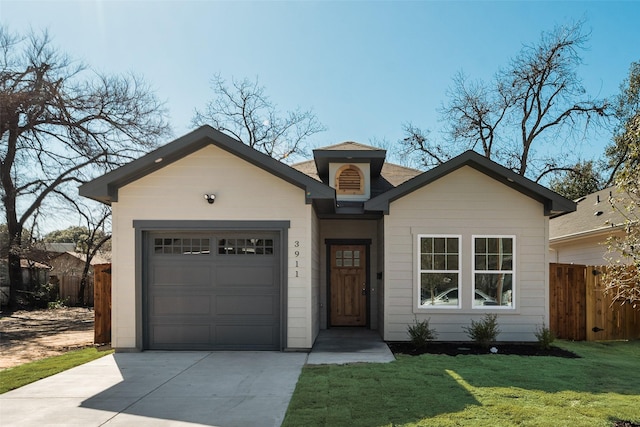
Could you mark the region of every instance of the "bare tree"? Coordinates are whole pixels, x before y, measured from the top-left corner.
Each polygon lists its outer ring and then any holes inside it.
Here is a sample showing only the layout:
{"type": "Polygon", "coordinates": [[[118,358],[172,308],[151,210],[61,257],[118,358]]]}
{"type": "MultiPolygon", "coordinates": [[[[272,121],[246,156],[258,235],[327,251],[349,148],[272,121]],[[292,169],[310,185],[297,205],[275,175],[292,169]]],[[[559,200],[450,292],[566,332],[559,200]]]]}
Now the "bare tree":
{"type": "Polygon", "coordinates": [[[25,37],[10,34],[6,29],[0,27],[0,168],[1,194],[7,222],[9,247],[8,262],[11,292],[10,303],[15,304],[15,289],[21,287],[20,260],[19,250],[22,233],[26,223],[38,210],[44,200],[55,192],[76,191],[74,184],[84,182],[90,174],[107,170],[124,163],[155,146],[159,138],[169,134],[164,108],[141,78],[132,75],[118,76],[97,74],[82,64],[73,61],[53,46],[47,31],[40,34],[32,33],[25,37]]]}
{"type": "Polygon", "coordinates": [[[248,79],[238,80],[232,79],[230,87],[220,75],[215,75],[211,82],[214,99],[207,104],[204,111],[197,111],[193,120],[194,125],[208,124],[240,141],[245,144],[278,160],[285,160],[295,155],[304,154],[306,140],[313,135],[326,130],[312,111],[298,109],[284,113],[279,112],[274,104],[265,93],[265,88],[259,85],[258,79],[252,81],[248,79]]]}
{"type": "Polygon", "coordinates": [[[573,25],[556,27],[551,33],[544,33],[537,44],[525,46],[506,68],[499,71],[492,82],[470,81],[461,73],[454,77],[453,85],[449,92],[449,103],[440,110],[448,124],[447,133],[449,137],[446,145],[438,146],[431,143],[426,150],[422,145],[420,136],[411,132],[412,127],[406,128],[404,144],[439,163],[446,158],[440,154],[445,153],[449,157],[467,149],[473,149],[523,175],[529,176],[536,180],[554,170],[566,170],[568,165],[558,164],[559,159],[535,153],[535,148],[556,148],[563,143],[558,139],[570,134],[582,126],[586,131],[594,121],[607,116],[609,105],[605,100],[599,100],[588,97],[576,70],[581,63],[580,51],[584,48],[589,36],[582,31],[583,23],[579,22],[573,25]],[[438,147],[440,151],[434,154],[434,147],[438,147]]]}
{"type": "Polygon", "coordinates": [[[629,119],[625,126],[625,132],[618,136],[626,147],[626,158],[616,176],[617,194],[611,198],[612,206],[625,218],[624,227],[625,233],[621,236],[613,236],[608,239],[608,265],[603,278],[606,291],[612,293],[614,302],[622,304],[629,303],[635,308],[640,309],[640,168],[640,110],[636,110],[634,116],[629,119]]]}
{"type": "Polygon", "coordinates": [[[84,221],[87,233],[77,243],[77,249],[82,253],[84,263],[77,297],[79,306],[85,304],[84,296],[88,284],[92,261],[100,251],[111,238],[111,207],[104,205],[90,202],[82,203],[69,198],[69,202],[84,221]]]}
{"type": "Polygon", "coordinates": [[[610,171],[607,186],[611,185],[615,180],[620,169],[624,167],[629,160],[633,161],[630,150],[627,126],[640,110],[640,61],[631,64],[628,78],[621,84],[620,93],[616,99],[615,106],[615,117],[618,122],[618,127],[615,132],[612,142],[606,147],[605,152],[607,159],[606,165],[610,171]]]}

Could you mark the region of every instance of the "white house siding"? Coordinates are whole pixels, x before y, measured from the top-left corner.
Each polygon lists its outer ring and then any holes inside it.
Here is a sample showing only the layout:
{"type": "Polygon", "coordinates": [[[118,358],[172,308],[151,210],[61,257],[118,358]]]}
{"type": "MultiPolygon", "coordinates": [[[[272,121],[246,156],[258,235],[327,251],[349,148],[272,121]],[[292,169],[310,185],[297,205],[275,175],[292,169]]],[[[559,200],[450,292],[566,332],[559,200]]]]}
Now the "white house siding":
{"type": "Polygon", "coordinates": [[[370,301],[369,305],[370,315],[370,328],[374,330],[378,328],[378,320],[377,316],[378,308],[378,290],[376,284],[376,277],[378,253],[377,220],[336,220],[326,219],[320,221],[320,247],[321,259],[320,278],[321,290],[320,294],[322,307],[321,312],[321,328],[327,329],[327,269],[326,248],[325,239],[371,239],[370,252],[370,269],[369,273],[373,290],[370,294],[370,301]]]}
{"type": "Polygon", "coordinates": [[[311,240],[312,244],[312,257],[311,274],[312,278],[311,283],[312,288],[311,295],[311,318],[312,322],[311,327],[311,333],[312,343],[314,342],[319,332],[321,321],[321,283],[321,252],[320,229],[320,221],[314,211],[312,214],[311,240]]]}
{"type": "Polygon", "coordinates": [[[384,336],[384,328],[385,324],[384,319],[384,306],[385,296],[384,277],[385,279],[384,264],[384,217],[383,219],[378,220],[376,225],[377,229],[378,242],[377,243],[377,266],[375,270],[376,274],[376,279],[374,283],[376,284],[376,290],[378,294],[377,303],[377,315],[378,329],[381,335],[384,336]]]}
{"type": "Polygon", "coordinates": [[[469,339],[462,327],[469,326],[472,319],[478,320],[486,313],[497,312],[501,333],[497,339],[507,341],[535,341],[534,331],[543,321],[548,325],[548,218],[544,216],[542,204],[469,167],[464,167],[391,203],[389,214],[384,217],[385,266],[384,340],[408,340],[407,326],[417,320],[430,319],[430,325],[436,329],[440,341],[465,341],[469,339]],[[418,234],[449,234],[461,236],[462,290],[463,300],[461,309],[419,309],[417,301],[417,267],[416,243],[418,234]],[[516,239],[515,309],[471,309],[472,267],[472,235],[514,235],[516,239]]]}
{"type": "Polygon", "coordinates": [[[132,224],[134,220],[290,220],[288,235],[287,346],[291,348],[310,348],[312,344],[311,329],[311,290],[313,245],[311,229],[312,207],[304,203],[305,191],[215,146],[208,146],[121,188],[118,195],[118,202],[112,204],[113,210],[112,335],[113,346],[122,349],[139,347],[141,328],[141,283],[136,283],[135,266],[135,236],[132,224]],[[217,198],[212,206],[203,199],[204,193],[214,193],[217,198]],[[295,250],[299,250],[299,256],[295,257],[295,250]]]}
{"type": "MultiPolygon", "coordinates": [[[[550,242],[550,262],[559,263],[590,265],[605,265],[608,263],[605,258],[607,251],[606,239],[610,236],[616,235],[620,236],[624,234],[618,230],[611,233],[599,234],[581,238],[573,238],[566,241],[554,242],[550,242]]],[[[614,260],[620,258],[615,254],[611,254],[614,260]]]]}

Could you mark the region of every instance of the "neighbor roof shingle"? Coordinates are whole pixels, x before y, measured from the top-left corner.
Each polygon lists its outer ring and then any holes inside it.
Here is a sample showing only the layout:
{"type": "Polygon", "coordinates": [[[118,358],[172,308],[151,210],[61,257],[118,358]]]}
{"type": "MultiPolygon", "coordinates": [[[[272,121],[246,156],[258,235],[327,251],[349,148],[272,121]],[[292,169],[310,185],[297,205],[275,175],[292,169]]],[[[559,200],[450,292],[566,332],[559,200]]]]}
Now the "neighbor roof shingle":
{"type": "Polygon", "coordinates": [[[577,200],[577,210],[551,219],[549,227],[549,234],[550,240],[558,239],[585,234],[591,234],[600,231],[604,233],[609,231],[614,227],[618,226],[624,223],[624,218],[620,212],[612,206],[609,200],[611,196],[616,197],[620,196],[615,187],[610,187],[588,195],[577,200]]]}

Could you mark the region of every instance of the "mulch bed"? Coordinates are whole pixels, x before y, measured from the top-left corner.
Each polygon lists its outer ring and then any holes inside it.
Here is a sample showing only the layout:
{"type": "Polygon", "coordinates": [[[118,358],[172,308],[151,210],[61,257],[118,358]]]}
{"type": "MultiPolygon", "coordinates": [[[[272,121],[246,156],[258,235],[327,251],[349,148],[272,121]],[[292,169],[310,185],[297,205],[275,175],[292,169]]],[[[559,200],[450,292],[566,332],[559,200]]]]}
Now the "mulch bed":
{"type": "MultiPolygon", "coordinates": [[[[491,350],[472,343],[432,342],[425,347],[421,348],[417,348],[410,342],[387,342],[392,352],[398,354],[404,354],[414,356],[424,354],[440,354],[452,356],[465,355],[476,355],[493,354],[491,350]]],[[[497,350],[497,354],[527,356],[546,356],[570,358],[579,358],[578,354],[553,346],[548,349],[542,349],[534,343],[499,343],[492,346],[497,350]]]]}

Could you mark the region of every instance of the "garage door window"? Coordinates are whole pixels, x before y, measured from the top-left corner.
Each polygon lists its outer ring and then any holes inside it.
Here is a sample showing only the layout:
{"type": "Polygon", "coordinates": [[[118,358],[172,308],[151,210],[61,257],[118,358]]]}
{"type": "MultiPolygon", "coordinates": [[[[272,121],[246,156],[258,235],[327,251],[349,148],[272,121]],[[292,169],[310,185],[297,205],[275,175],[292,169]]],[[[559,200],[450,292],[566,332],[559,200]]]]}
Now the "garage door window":
{"type": "Polygon", "coordinates": [[[163,237],[163,238],[154,238],[154,253],[159,254],[195,255],[208,254],[210,253],[210,239],[206,238],[179,238],[163,237]]]}
{"type": "Polygon", "coordinates": [[[273,239],[253,238],[236,238],[232,239],[220,239],[218,243],[218,254],[223,255],[273,255],[274,251],[274,243],[273,239]]]}

